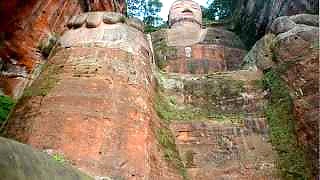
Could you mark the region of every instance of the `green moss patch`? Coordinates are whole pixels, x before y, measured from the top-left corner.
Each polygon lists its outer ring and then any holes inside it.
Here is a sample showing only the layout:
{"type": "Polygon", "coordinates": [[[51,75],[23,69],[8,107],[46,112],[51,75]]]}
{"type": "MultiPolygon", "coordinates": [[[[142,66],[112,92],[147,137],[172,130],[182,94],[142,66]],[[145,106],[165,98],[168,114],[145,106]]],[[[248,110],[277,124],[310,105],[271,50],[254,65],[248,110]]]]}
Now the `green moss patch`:
{"type": "Polygon", "coordinates": [[[64,159],[63,155],[59,154],[55,154],[52,156],[53,160],[55,160],[57,162],[64,164],[65,163],[65,159],[64,159]]]}
{"type": "Polygon", "coordinates": [[[43,72],[40,75],[38,79],[34,82],[33,82],[32,86],[28,87],[24,92],[23,97],[40,96],[46,96],[50,91],[56,84],[59,80],[58,75],[61,71],[62,67],[57,65],[49,64],[48,64],[43,68],[43,72]]]}
{"type": "Polygon", "coordinates": [[[177,57],[177,50],[175,47],[169,46],[168,47],[167,42],[164,36],[165,35],[158,35],[162,37],[158,37],[152,37],[157,39],[157,41],[153,43],[155,55],[155,60],[157,65],[160,69],[164,69],[167,65],[167,60],[170,59],[176,59],[177,57]]]}
{"type": "Polygon", "coordinates": [[[1,95],[0,96],[0,125],[7,120],[8,116],[13,108],[15,104],[15,101],[11,98],[7,96],[1,95]]]}
{"type": "Polygon", "coordinates": [[[265,74],[263,80],[263,84],[265,88],[269,90],[271,94],[268,105],[266,109],[266,114],[268,121],[270,129],[270,136],[271,142],[278,154],[278,159],[277,164],[281,174],[284,179],[310,179],[310,171],[305,160],[305,156],[301,147],[298,146],[294,132],[294,125],[292,111],[292,100],[288,89],[278,73],[275,71],[270,71],[265,74]]]}
{"type": "Polygon", "coordinates": [[[185,180],[188,179],[186,170],[185,165],[182,161],[179,154],[176,146],[174,137],[172,133],[169,128],[163,127],[156,130],[156,138],[163,148],[164,153],[164,157],[173,167],[177,169],[185,180]]]}
{"type": "Polygon", "coordinates": [[[174,102],[174,98],[170,97],[166,97],[163,95],[159,95],[156,97],[155,108],[160,118],[166,122],[170,122],[174,120],[181,121],[188,121],[196,119],[203,119],[206,117],[204,113],[199,109],[194,108],[190,107],[183,107],[185,108],[178,107],[178,105],[174,102]]]}

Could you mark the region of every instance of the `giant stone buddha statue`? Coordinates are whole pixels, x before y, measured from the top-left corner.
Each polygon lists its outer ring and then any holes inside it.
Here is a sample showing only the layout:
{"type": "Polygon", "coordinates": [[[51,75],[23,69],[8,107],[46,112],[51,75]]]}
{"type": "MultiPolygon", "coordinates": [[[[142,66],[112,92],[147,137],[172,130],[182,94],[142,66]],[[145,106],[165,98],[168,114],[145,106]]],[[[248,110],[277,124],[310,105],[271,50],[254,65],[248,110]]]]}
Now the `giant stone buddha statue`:
{"type": "Polygon", "coordinates": [[[238,37],[232,32],[225,29],[221,23],[217,23],[207,28],[203,25],[201,8],[199,4],[191,0],[177,0],[172,5],[169,12],[169,17],[168,21],[169,29],[163,29],[156,32],[152,33],[152,39],[155,51],[156,62],[162,71],[178,73],[204,74],[223,71],[239,69],[242,62],[241,62],[246,52],[242,43],[238,37]]]}

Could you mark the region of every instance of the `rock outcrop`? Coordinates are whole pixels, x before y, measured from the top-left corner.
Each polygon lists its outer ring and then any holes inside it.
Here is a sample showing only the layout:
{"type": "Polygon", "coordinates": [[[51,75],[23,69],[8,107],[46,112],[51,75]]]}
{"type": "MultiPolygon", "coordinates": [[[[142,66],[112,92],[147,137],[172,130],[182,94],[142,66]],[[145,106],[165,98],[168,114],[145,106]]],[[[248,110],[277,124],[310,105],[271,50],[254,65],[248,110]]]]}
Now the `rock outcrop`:
{"type": "Polygon", "coordinates": [[[141,22],[125,18],[120,14],[104,12],[92,12],[79,15],[73,18],[69,25],[70,29],[63,35],[60,42],[61,46],[49,61],[43,72],[30,88],[25,91],[24,96],[19,102],[8,123],[6,130],[6,136],[40,149],[47,149],[60,153],[75,166],[92,175],[102,177],[106,176],[117,179],[179,179],[181,177],[175,174],[175,170],[168,168],[167,163],[162,159],[161,151],[157,145],[154,129],[160,126],[152,104],[154,85],[151,68],[151,60],[152,54],[148,43],[140,29],[141,22]]]}
{"type": "Polygon", "coordinates": [[[1,92],[12,97],[17,98],[22,94],[24,87],[29,85],[37,74],[41,65],[42,65],[57,41],[60,35],[67,29],[66,24],[72,16],[89,9],[94,10],[101,10],[126,13],[126,8],[125,1],[98,1],[72,0],[64,1],[54,0],[50,1],[40,0],[32,0],[27,2],[22,0],[13,0],[9,2],[5,1],[0,2],[0,19],[1,23],[0,30],[0,65],[1,63],[0,88],[1,92]]]}
{"type": "Polygon", "coordinates": [[[212,27],[202,30],[199,5],[190,0],[177,0],[173,5],[170,11],[169,20],[170,29],[163,29],[152,34],[152,38],[155,55],[155,59],[160,71],[156,71],[156,78],[158,82],[158,97],[156,101],[156,109],[159,115],[169,128],[178,152],[178,157],[170,161],[175,161],[179,158],[183,166],[186,176],[190,179],[208,180],[215,179],[278,179],[275,170],[275,154],[269,141],[268,126],[263,110],[266,103],[266,92],[255,83],[263,76],[260,71],[240,70],[242,59],[246,53],[243,45],[239,38],[232,32],[221,27],[212,27]]]}
{"type": "Polygon", "coordinates": [[[316,12],[312,1],[297,0],[291,1],[239,1],[238,17],[246,25],[236,27],[254,40],[268,32],[248,53],[239,37],[234,33],[219,25],[203,29],[200,5],[191,0],[176,0],[170,9],[168,29],[162,29],[149,35],[144,34],[144,25],[138,18],[128,18],[123,14],[126,10],[123,0],[41,1],[34,0],[29,3],[15,0],[9,3],[0,3],[1,15],[17,15],[0,17],[14,17],[4,22],[0,49],[1,65],[0,88],[4,93],[20,99],[8,120],[3,125],[4,136],[32,146],[23,145],[7,139],[0,138],[0,155],[10,163],[0,160],[0,171],[6,170],[5,175],[7,179],[22,179],[32,170],[33,179],[42,179],[46,176],[59,179],[85,179],[90,178],[73,168],[78,168],[96,179],[158,179],[169,180],[192,179],[204,180],[219,179],[280,179],[278,171],[286,174],[285,178],[315,179],[318,171],[319,137],[319,67],[318,17],[310,14],[296,14],[308,10],[316,12]],[[74,167],[61,166],[42,153],[36,152],[34,148],[60,156],[74,167]],[[313,173],[308,172],[303,159],[305,154],[313,173]],[[304,153],[299,152],[295,147],[303,147],[304,153]],[[17,164],[22,165],[17,169],[12,169],[17,164]],[[36,163],[26,165],[29,160],[36,163]],[[254,25],[257,31],[251,31],[254,25]],[[20,7],[13,12],[13,7],[20,7]]]}
{"type": "Polygon", "coordinates": [[[86,6],[87,4],[88,11],[100,11],[117,12],[122,14],[126,14],[126,4],[125,0],[112,0],[114,1],[106,0],[83,0],[86,1],[86,6]]]}
{"type": "Polygon", "coordinates": [[[65,1],[37,1],[35,0],[26,2],[24,1],[15,0],[13,1],[0,3],[0,11],[1,25],[0,29],[1,35],[1,45],[0,50],[1,64],[3,64],[1,71],[1,80],[0,89],[6,94],[16,98],[20,96],[24,88],[28,82],[30,78],[34,78],[30,75],[42,63],[44,58],[41,53],[44,53],[47,57],[56,42],[59,35],[66,29],[65,26],[69,17],[82,11],[81,7],[77,0],[65,1]]]}
{"type": "Polygon", "coordinates": [[[26,145],[10,140],[0,137],[0,169],[1,179],[8,180],[18,180],[53,179],[76,180],[93,180],[94,178],[84,174],[68,165],[63,162],[60,162],[51,157],[46,153],[37,151],[30,147],[26,145]]]}
{"type": "Polygon", "coordinates": [[[266,34],[271,25],[276,18],[282,16],[289,16],[302,13],[315,14],[319,14],[319,1],[315,0],[292,0],[288,1],[278,0],[265,1],[243,0],[239,0],[234,17],[234,27],[237,32],[248,47],[250,47],[259,39],[266,34]]]}
{"type": "Polygon", "coordinates": [[[312,170],[314,179],[318,175],[319,169],[318,163],[319,155],[319,102],[319,53],[319,42],[318,15],[299,14],[294,16],[283,16],[276,19],[271,26],[271,31],[275,34],[268,34],[258,41],[246,57],[244,61],[253,64],[261,70],[266,72],[270,70],[276,71],[286,83],[293,99],[293,107],[295,130],[298,141],[305,151],[308,160],[311,164],[310,167],[312,170]]]}

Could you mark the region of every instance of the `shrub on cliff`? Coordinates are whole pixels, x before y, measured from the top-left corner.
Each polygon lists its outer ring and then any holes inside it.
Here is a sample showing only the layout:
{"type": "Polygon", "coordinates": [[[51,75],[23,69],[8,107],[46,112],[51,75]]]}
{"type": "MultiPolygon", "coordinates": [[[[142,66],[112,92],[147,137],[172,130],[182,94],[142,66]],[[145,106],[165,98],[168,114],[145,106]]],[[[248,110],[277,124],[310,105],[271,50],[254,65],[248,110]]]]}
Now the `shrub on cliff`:
{"type": "Polygon", "coordinates": [[[8,116],[11,110],[15,104],[14,100],[7,96],[0,95],[0,124],[7,119],[8,116]]]}

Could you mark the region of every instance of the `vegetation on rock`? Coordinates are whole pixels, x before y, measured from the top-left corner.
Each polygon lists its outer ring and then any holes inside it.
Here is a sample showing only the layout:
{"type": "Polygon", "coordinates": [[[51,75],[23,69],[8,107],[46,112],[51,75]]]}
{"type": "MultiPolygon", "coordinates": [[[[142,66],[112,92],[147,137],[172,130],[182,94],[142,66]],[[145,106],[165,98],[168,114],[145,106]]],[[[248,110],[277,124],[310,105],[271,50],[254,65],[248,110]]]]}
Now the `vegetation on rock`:
{"type": "Polygon", "coordinates": [[[1,95],[0,96],[0,124],[7,120],[7,118],[15,104],[15,101],[11,98],[7,96],[1,95]]]}
{"type": "Polygon", "coordinates": [[[292,100],[288,89],[278,73],[273,70],[267,72],[262,80],[264,87],[270,91],[270,96],[269,103],[266,109],[266,113],[270,130],[270,134],[271,142],[278,153],[278,160],[277,164],[281,174],[284,179],[310,179],[309,173],[310,174],[309,170],[305,161],[303,150],[298,146],[294,132],[294,125],[292,111],[292,100]]]}
{"type": "Polygon", "coordinates": [[[57,76],[60,71],[62,67],[61,67],[57,65],[50,64],[46,64],[44,68],[43,66],[43,71],[40,75],[38,79],[29,87],[25,90],[23,95],[24,97],[37,96],[46,96],[49,92],[55,85],[59,80],[57,76]]]}
{"type": "Polygon", "coordinates": [[[39,42],[38,47],[37,47],[45,58],[49,57],[50,54],[56,44],[58,40],[58,35],[56,34],[49,34],[48,38],[43,39],[39,42]]]}
{"type": "Polygon", "coordinates": [[[188,179],[186,171],[186,166],[181,159],[177,149],[174,137],[172,133],[168,127],[167,128],[168,124],[167,123],[164,127],[157,129],[156,134],[157,141],[160,143],[163,148],[164,154],[164,158],[175,168],[179,171],[182,177],[186,180],[188,179]]]}

